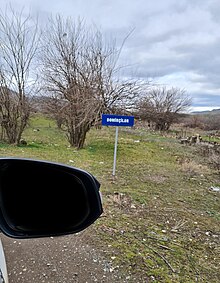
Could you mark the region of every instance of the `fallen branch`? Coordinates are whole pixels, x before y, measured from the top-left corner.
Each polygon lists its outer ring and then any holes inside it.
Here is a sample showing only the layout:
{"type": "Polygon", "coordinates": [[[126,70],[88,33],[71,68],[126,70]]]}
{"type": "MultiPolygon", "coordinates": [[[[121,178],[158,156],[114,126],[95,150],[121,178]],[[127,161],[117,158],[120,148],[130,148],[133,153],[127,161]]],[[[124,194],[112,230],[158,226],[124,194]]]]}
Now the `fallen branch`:
{"type": "MultiPolygon", "coordinates": [[[[174,269],[165,257],[158,252],[154,249],[152,247],[148,246],[144,243],[142,242],[144,245],[146,247],[151,250],[163,260],[174,274],[175,272],[175,270],[174,269]]],[[[164,248],[166,247],[167,249],[171,249],[165,246],[159,245],[164,248]]],[[[137,237],[134,235],[135,238],[139,240],[138,237],[137,237]]]]}
{"type": "Polygon", "coordinates": [[[148,248],[150,249],[157,255],[161,258],[163,259],[163,260],[167,265],[174,274],[175,272],[175,270],[174,269],[165,257],[155,250],[153,248],[149,247],[148,248]]]}
{"type": "Polygon", "coordinates": [[[174,251],[174,250],[168,247],[163,245],[159,245],[159,247],[160,247],[167,250],[174,251]]]}

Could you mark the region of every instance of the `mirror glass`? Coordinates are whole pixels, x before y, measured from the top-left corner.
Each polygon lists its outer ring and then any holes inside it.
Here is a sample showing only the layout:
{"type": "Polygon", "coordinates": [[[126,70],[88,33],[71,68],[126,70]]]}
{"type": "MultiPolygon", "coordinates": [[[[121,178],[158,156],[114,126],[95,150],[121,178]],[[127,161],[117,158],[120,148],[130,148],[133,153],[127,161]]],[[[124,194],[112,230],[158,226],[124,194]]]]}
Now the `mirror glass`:
{"type": "MultiPolygon", "coordinates": [[[[30,235],[43,235],[62,234],[72,232],[76,232],[83,229],[88,217],[91,213],[91,198],[88,192],[88,184],[85,185],[83,178],[74,174],[74,170],[61,166],[55,166],[51,163],[37,162],[2,161],[0,164],[0,203],[2,215],[7,226],[17,233],[26,233],[30,235]]],[[[100,208],[97,207],[97,214],[101,214],[100,208]]]]}

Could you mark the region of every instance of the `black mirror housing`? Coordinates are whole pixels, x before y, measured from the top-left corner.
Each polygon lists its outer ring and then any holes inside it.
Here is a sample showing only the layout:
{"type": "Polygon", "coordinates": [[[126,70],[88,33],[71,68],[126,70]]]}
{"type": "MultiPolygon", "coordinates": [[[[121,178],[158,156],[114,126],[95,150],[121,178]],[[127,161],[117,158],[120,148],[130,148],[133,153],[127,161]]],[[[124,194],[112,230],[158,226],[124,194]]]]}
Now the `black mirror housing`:
{"type": "Polygon", "coordinates": [[[45,161],[19,158],[0,158],[0,228],[3,233],[10,237],[17,238],[26,238],[56,236],[80,232],[96,221],[103,212],[102,207],[100,191],[99,192],[100,185],[94,176],[80,169],[62,164],[45,161]]]}

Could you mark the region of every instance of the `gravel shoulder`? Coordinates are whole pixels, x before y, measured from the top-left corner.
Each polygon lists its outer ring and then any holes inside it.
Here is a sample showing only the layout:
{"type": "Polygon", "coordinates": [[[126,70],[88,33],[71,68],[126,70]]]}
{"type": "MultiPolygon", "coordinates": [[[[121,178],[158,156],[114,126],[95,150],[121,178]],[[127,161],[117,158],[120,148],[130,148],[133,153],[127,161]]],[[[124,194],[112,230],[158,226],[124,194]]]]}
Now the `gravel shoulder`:
{"type": "Polygon", "coordinates": [[[1,234],[2,243],[4,248],[7,265],[9,279],[9,283],[16,283],[20,282],[24,283],[37,282],[62,283],[81,282],[79,283],[102,282],[121,282],[118,275],[111,269],[111,264],[100,255],[100,253],[93,248],[91,248],[88,242],[87,236],[89,232],[84,231],[79,234],[55,237],[32,239],[12,239],[1,234]]]}

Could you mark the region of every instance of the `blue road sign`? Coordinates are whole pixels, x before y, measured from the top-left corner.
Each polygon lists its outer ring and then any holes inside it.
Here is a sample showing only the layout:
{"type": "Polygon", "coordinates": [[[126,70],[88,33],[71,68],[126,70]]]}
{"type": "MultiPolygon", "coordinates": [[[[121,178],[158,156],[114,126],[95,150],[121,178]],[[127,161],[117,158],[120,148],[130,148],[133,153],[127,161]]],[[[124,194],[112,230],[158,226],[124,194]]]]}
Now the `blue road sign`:
{"type": "Polygon", "coordinates": [[[102,125],[107,126],[117,126],[115,127],[122,126],[127,126],[132,127],[134,124],[134,116],[128,116],[114,115],[102,114],[102,125]]]}

